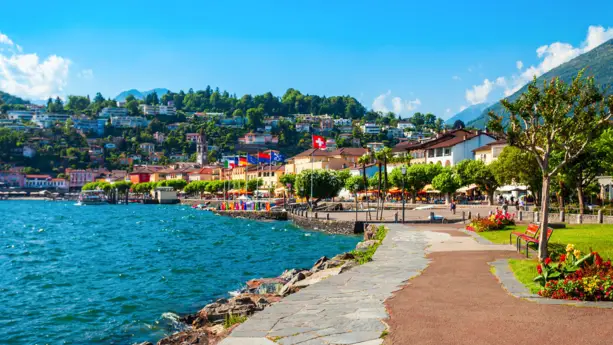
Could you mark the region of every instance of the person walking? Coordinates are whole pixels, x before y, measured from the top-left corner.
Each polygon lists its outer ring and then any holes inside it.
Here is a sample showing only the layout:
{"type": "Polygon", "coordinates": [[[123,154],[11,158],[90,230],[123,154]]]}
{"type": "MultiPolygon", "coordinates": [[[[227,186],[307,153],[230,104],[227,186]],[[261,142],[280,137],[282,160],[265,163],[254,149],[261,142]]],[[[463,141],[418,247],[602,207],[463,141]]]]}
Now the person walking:
{"type": "Polygon", "coordinates": [[[450,210],[455,216],[456,212],[456,204],[454,200],[452,200],[450,206],[450,210]]]}

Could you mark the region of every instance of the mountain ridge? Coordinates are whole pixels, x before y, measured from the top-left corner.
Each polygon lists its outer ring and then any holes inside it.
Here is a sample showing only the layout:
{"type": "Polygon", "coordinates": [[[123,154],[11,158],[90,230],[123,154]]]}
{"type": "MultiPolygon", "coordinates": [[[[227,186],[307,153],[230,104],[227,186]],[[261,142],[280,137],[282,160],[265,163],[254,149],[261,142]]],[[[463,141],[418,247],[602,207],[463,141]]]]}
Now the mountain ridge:
{"type": "MultiPolygon", "coordinates": [[[[558,77],[566,83],[570,83],[580,70],[585,68],[584,76],[594,76],[595,83],[608,90],[609,94],[612,90],[613,84],[613,38],[588,52],[578,56],[571,60],[545,73],[537,78],[537,85],[542,85],[543,81],[558,77]]],[[[480,128],[484,128],[487,124],[489,111],[499,114],[508,115],[500,102],[497,102],[484,110],[480,116],[466,125],[480,128]]],[[[516,100],[521,94],[527,90],[527,84],[510,96],[506,98],[510,101],[516,100]]]]}
{"type": "Polygon", "coordinates": [[[136,99],[142,100],[148,95],[154,92],[156,92],[159,98],[160,97],[168,92],[171,90],[164,88],[155,88],[150,90],[144,91],[140,91],[136,89],[131,89],[124,91],[123,91],[117,95],[114,99],[114,100],[119,101],[125,101],[125,100],[129,95],[133,95],[136,99]]]}
{"type": "Polygon", "coordinates": [[[480,103],[478,104],[472,105],[461,111],[457,113],[445,121],[445,124],[452,126],[456,120],[461,120],[465,124],[478,118],[482,113],[485,109],[491,105],[491,103],[480,103]]]}

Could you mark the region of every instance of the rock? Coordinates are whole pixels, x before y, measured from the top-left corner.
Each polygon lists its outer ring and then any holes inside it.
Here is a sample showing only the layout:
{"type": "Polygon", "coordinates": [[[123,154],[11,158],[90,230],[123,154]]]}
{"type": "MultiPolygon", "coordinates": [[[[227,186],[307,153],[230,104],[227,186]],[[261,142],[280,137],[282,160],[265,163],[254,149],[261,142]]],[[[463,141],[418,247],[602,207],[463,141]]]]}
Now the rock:
{"type": "Polygon", "coordinates": [[[315,262],[315,263],[311,269],[311,272],[315,272],[320,270],[324,268],[323,266],[326,261],[328,261],[328,258],[325,256],[323,256],[315,262]]]}
{"type": "Polygon", "coordinates": [[[136,344],[136,343],[132,345],[153,345],[153,343],[147,341],[145,342],[144,342],[136,344]]]}
{"type": "Polygon", "coordinates": [[[241,295],[229,300],[222,299],[208,305],[199,311],[198,315],[200,319],[193,322],[198,321],[201,328],[203,326],[207,323],[203,323],[204,320],[208,320],[208,322],[218,324],[223,322],[229,314],[241,316],[247,316],[259,309],[255,302],[248,295],[241,295]],[[225,301],[228,303],[220,303],[220,301],[225,301]]]}
{"type": "Polygon", "coordinates": [[[215,326],[207,327],[206,330],[207,332],[215,336],[219,336],[225,332],[225,329],[223,325],[213,325],[215,326]]]}
{"type": "Polygon", "coordinates": [[[294,275],[298,272],[296,269],[291,269],[283,272],[278,278],[282,279],[286,281],[287,281],[291,280],[294,275]]]}
{"type": "Polygon", "coordinates": [[[306,277],[305,273],[299,272],[292,278],[292,280],[287,283],[281,290],[279,294],[283,296],[287,295],[293,292],[292,289],[295,283],[299,281],[304,280],[306,277]]]}
{"type": "Polygon", "coordinates": [[[364,251],[376,244],[380,242],[376,240],[366,240],[368,241],[363,241],[358,243],[356,246],[356,250],[359,251],[364,251]]]}
{"type": "Polygon", "coordinates": [[[296,282],[293,287],[296,291],[302,288],[312,285],[321,281],[331,276],[340,274],[342,266],[338,266],[338,267],[322,270],[314,273],[309,277],[303,280],[296,282]]]}
{"type": "Polygon", "coordinates": [[[339,274],[341,274],[353,268],[354,267],[358,266],[358,263],[355,261],[351,260],[346,262],[340,267],[340,271],[339,274]]]}
{"type": "Polygon", "coordinates": [[[333,260],[331,259],[324,263],[322,269],[327,269],[336,267],[341,266],[344,262],[345,261],[339,260],[333,260]]]}
{"type": "Polygon", "coordinates": [[[209,339],[208,333],[204,331],[194,330],[190,330],[188,331],[180,332],[172,335],[168,337],[162,339],[158,341],[157,345],[209,345],[209,339]]]}
{"type": "Polygon", "coordinates": [[[355,259],[355,257],[352,253],[349,252],[345,253],[344,253],[337,255],[330,260],[338,260],[342,261],[351,260],[355,259]]]}
{"type": "Polygon", "coordinates": [[[364,231],[364,238],[363,236],[364,241],[366,241],[374,239],[377,232],[377,229],[376,225],[372,225],[372,224],[366,227],[364,231]]]}
{"type": "Polygon", "coordinates": [[[286,280],[279,278],[263,278],[261,279],[254,279],[247,282],[248,289],[250,293],[257,294],[278,294],[279,292],[285,284],[286,280]]]}

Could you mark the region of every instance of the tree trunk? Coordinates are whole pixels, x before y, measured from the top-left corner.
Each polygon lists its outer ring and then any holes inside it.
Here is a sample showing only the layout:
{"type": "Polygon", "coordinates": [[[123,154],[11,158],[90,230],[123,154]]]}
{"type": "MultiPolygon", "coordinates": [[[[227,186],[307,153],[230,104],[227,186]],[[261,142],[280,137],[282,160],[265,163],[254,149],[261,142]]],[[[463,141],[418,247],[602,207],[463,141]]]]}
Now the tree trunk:
{"type": "Polygon", "coordinates": [[[577,195],[579,207],[579,214],[582,215],[584,214],[584,196],[583,189],[581,181],[578,181],[577,184],[577,195]]]}
{"type": "Polygon", "coordinates": [[[378,166],[378,173],[379,171],[378,180],[378,193],[377,206],[377,210],[376,219],[378,219],[378,220],[382,218],[383,209],[384,208],[379,205],[381,202],[382,196],[381,192],[382,172],[382,165],[379,161],[378,166]],[[379,207],[381,207],[381,215],[379,215],[379,207]]]}
{"type": "Polygon", "coordinates": [[[548,251],[547,232],[548,224],[549,206],[550,202],[549,197],[550,181],[550,177],[543,177],[543,182],[541,200],[541,223],[540,227],[538,255],[540,261],[545,260],[548,256],[548,251]]]}
{"type": "Polygon", "coordinates": [[[494,193],[492,190],[491,192],[487,192],[488,205],[490,206],[494,204],[494,193]]]}
{"type": "Polygon", "coordinates": [[[411,203],[414,204],[416,203],[416,192],[414,191],[412,192],[411,193],[411,203]]]}
{"type": "Polygon", "coordinates": [[[448,205],[450,204],[450,194],[452,193],[445,193],[445,204],[448,205]]]}
{"type": "Polygon", "coordinates": [[[364,183],[367,200],[367,208],[366,219],[367,221],[371,219],[370,209],[369,205],[370,199],[368,184],[366,173],[366,165],[364,164],[362,165],[363,173],[363,183],[364,183]]]}

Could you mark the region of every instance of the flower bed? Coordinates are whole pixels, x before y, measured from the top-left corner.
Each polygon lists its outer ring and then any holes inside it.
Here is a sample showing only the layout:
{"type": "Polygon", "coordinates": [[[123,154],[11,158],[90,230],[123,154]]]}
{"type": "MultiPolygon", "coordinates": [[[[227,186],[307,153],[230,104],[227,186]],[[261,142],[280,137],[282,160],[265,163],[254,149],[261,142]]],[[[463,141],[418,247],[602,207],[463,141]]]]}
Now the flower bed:
{"type": "Polygon", "coordinates": [[[542,289],[538,292],[540,296],[558,299],[563,299],[587,301],[613,301],[613,271],[610,260],[604,261],[596,251],[582,256],[582,253],[571,244],[568,244],[566,248],[566,254],[561,255],[558,263],[554,263],[552,259],[548,258],[541,264],[536,267],[539,274],[534,280],[542,285],[542,289]]]}
{"type": "Polygon", "coordinates": [[[485,218],[479,218],[473,219],[466,229],[470,231],[481,232],[485,231],[502,230],[506,228],[504,227],[515,225],[514,218],[514,214],[506,213],[506,214],[499,210],[495,213],[485,218]]]}

